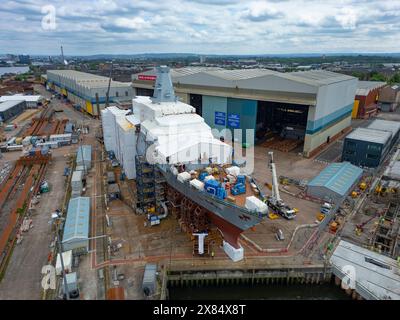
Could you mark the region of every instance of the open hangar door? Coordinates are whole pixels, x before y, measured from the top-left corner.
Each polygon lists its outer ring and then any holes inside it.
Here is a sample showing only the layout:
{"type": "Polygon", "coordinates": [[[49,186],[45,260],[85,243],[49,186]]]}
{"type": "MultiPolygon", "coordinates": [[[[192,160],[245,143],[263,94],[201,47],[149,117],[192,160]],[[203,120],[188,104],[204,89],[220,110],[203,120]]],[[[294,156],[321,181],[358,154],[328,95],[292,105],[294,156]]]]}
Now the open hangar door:
{"type": "Polygon", "coordinates": [[[308,105],[263,101],[257,101],[256,139],[257,143],[283,151],[291,151],[303,146],[307,123],[308,113],[308,105]]]}

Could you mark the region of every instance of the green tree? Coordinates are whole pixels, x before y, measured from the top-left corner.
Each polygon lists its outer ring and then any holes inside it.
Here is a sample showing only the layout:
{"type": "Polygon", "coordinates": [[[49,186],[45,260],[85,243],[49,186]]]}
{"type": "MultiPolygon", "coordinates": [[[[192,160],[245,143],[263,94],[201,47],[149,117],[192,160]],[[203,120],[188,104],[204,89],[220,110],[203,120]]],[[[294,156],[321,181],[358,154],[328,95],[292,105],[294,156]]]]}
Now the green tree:
{"type": "Polygon", "coordinates": [[[384,74],[376,72],[372,72],[374,73],[371,73],[370,80],[373,81],[384,81],[382,82],[386,81],[386,78],[384,74]]]}
{"type": "Polygon", "coordinates": [[[390,77],[389,83],[393,84],[396,83],[400,83],[400,72],[395,73],[391,78],[390,77]]]}

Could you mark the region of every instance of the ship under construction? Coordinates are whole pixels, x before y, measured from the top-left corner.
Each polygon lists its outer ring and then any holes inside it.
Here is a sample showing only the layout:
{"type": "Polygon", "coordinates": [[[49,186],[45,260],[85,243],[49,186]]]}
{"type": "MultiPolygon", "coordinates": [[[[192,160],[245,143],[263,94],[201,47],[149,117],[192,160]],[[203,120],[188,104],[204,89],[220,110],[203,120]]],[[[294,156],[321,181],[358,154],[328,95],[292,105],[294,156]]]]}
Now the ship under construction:
{"type": "MultiPolygon", "coordinates": [[[[153,97],[136,96],[133,100],[133,115],[125,114],[135,126],[134,143],[136,187],[136,211],[146,214],[151,225],[157,224],[170,213],[177,217],[183,229],[192,235],[196,240],[198,254],[207,254],[207,240],[215,236],[215,226],[222,241],[224,250],[234,262],[243,259],[243,250],[238,241],[239,235],[244,231],[260,223],[268,214],[270,208],[288,219],[294,218],[295,214],[280,198],[276,180],[275,182],[272,197],[265,197],[254,178],[246,172],[245,161],[239,165],[233,158],[234,148],[220,139],[216,138],[204,119],[195,112],[195,108],[178,100],[175,95],[168,67],[162,66],[157,68],[157,75],[153,97]]],[[[276,178],[275,166],[271,157],[270,168],[276,178]]],[[[231,143],[235,148],[239,144],[231,143]]]]}

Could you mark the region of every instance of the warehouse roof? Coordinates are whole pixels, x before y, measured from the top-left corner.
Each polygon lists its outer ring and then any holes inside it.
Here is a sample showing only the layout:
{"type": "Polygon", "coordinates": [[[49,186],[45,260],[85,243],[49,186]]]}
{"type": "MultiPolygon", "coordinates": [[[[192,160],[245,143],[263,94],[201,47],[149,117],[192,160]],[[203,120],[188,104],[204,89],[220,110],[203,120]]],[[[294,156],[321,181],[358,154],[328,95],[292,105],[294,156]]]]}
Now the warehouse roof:
{"type": "Polygon", "coordinates": [[[357,128],[348,135],[347,134],[346,139],[350,139],[364,141],[381,144],[385,144],[390,140],[392,135],[391,132],[373,129],[371,128],[357,128]]]}
{"type": "Polygon", "coordinates": [[[384,131],[388,131],[391,132],[393,137],[397,135],[399,133],[400,129],[400,122],[396,121],[392,121],[379,119],[375,119],[368,127],[368,128],[373,129],[384,131]]]}
{"type": "Polygon", "coordinates": [[[364,96],[368,95],[371,90],[382,87],[386,85],[386,82],[372,81],[358,81],[358,87],[357,85],[356,95],[364,96]]]}
{"type": "Polygon", "coordinates": [[[42,96],[38,95],[28,95],[14,94],[16,95],[6,96],[1,96],[0,98],[0,102],[11,101],[20,101],[22,100],[28,102],[39,102],[42,98],[42,96]]]}
{"type": "Polygon", "coordinates": [[[13,107],[17,105],[22,102],[24,102],[24,100],[17,100],[13,101],[8,101],[0,102],[0,112],[4,112],[13,107]]]}
{"type": "Polygon", "coordinates": [[[82,153],[83,155],[83,160],[86,161],[91,161],[91,157],[92,147],[91,145],[83,145],[78,148],[77,157],[76,161],[78,162],[82,161],[82,153]]]}
{"type": "Polygon", "coordinates": [[[344,162],[340,163],[333,163],[320,172],[320,174],[318,175],[308,183],[308,186],[314,186],[325,187],[343,196],[347,194],[352,186],[356,183],[363,174],[363,170],[359,167],[355,166],[348,162],[344,162]]]}
{"type": "Polygon", "coordinates": [[[346,269],[354,268],[353,274],[357,276],[355,279],[357,286],[363,288],[363,291],[368,291],[375,299],[388,300],[400,300],[400,277],[397,264],[395,260],[381,254],[369,250],[345,241],[341,240],[330,259],[330,261],[334,268],[341,271],[343,276],[346,269]]]}
{"type": "MultiPolygon", "coordinates": [[[[48,76],[54,75],[76,82],[85,87],[90,88],[95,88],[106,87],[108,86],[109,78],[107,77],[97,75],[78,71],[72,70],[48,70],[47,72],[48,76]]],[[[111,87],[121,87],[130,86],[131,84],[127,82],[122,82],[111,80],[111,87]]]]}
{"type": "Polygon", "coordinates": [[[63,243],[69,241],[76,239],[87,239],[89,236],[89,226],[90,204],[90,197],[78,197],[70,200],[69,202],[66,221],[65,222],[63,238],[63,243]]]}
{"type": "MultiPolygon", "coordinates": [[[[205,82],[201,85],[208,85],[206,76],[211,76],[218,79],[234,82],[230,85],[234,87],[239,86],[236,82],[245,80],[272,76],[292,81],[317,87],[343,81],[352,80],[357,79],[351,76],[341,74],[323,70],[317,70],[296,72],[284,73],[275,71],[268,69],[239,69],[231,70],[216,68],[198,68],[188,67],[190,68],[173,69],[171,72],[173,82],[178,82],[185,85],[185,78],[190,79],[191,76],[196,75],[204,75],[205,82]]],[[[155,70],[151,70],[140,74],[155,75],[155,70]]],[[[133,76],[133,80],[138,79],[139,74],[133,76]]]]}
{"type": "Polygon", "coordinates": [[[181,68],[171,69],[170,74],[173,79],[181,76],[185,76],[187,75],[194,74],[205,71],[209,71],[224,70],[224,69],[217,67],[184,67],[186,68],[181,68]]]}

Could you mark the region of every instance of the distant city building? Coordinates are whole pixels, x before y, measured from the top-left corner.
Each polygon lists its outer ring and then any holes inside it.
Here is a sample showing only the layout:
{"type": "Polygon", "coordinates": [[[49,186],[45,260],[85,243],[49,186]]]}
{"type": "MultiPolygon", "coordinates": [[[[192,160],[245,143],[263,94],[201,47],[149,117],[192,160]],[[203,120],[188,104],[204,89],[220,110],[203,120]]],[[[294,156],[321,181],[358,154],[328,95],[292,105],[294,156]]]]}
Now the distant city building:
{"type": "Polygon", "coordinates": [[[29,64],[31,63],[30,56],[28,55],[19,55],[18,58],[18,62],[22,64],[29,64]]]}

